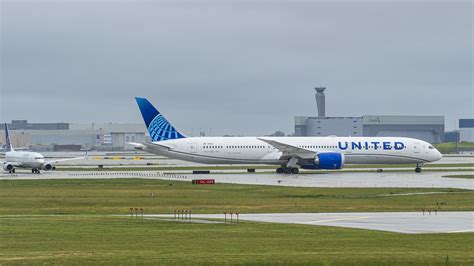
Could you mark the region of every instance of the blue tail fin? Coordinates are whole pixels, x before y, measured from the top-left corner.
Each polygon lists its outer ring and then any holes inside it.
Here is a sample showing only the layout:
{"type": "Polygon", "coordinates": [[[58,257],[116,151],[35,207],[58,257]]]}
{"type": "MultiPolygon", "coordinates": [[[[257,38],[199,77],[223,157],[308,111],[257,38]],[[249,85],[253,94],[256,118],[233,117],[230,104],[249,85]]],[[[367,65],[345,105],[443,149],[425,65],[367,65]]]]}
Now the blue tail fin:
{"type": "Polygon", "coordinates": [[[160,141],[164,140],[173,139],[185,138],[185,136],[183,135],[174,128],[159,112],[146,98],[135,97],[137,104],[138,105],[152,141],[160,141]]]}
{"type": "Polygon", "coordinates": [[[5,148],[7,152],[12,151],[14,151],[13,147],[12,147],[8,128],[7,123],[4,124],[5,130],[5,135],[6,141],[5,148]]]}

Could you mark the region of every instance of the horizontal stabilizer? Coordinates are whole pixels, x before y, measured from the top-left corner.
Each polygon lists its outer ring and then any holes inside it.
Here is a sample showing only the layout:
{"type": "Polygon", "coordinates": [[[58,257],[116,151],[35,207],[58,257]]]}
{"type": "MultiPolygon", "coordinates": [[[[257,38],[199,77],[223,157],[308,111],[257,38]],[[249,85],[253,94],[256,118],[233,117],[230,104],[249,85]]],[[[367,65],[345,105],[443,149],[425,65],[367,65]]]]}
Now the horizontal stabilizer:
{"type": "Polygon", "coordinates": [[[135,149],[140,150],[147,150],[145,149],[152,150],[158,148],[170,150],[171,148],[161,143],[153,142],[155,143],[146,142],[142,143],[132,142],[127,142],[127,144],[134,146],[135,149]]]}

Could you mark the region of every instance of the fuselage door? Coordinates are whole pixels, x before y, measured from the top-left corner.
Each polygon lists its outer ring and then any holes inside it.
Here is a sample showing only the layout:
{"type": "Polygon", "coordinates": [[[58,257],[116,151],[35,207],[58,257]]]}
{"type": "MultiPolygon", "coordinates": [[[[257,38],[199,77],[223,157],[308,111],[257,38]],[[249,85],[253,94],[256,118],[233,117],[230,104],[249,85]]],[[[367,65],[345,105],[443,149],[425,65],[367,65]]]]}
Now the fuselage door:
{"type": "Polygon", "coordinates": [[[195,143],[190,143],[190,152],[193,153],[197,153],[197,144],[195,143]]]}
{"type": "Polygon", "coordinates": [[[414,153],[420,153],[420,149],[421,149],[420,143],[416,142],[415,141],[413,148],[414,146],[414,153]]]}

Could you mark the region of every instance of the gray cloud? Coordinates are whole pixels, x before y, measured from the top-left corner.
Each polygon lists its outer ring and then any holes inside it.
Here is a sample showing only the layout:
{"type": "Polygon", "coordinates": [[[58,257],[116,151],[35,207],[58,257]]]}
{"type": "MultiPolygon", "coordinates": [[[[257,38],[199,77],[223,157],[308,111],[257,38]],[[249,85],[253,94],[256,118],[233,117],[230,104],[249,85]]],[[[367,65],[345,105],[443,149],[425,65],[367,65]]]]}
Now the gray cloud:
{"type": "Polygon", "coordinates": [[[327,97],[328,115],[347,116],[370,114],[446,115],[448,128],[453,126],[455,119],[474,116],[472,77],[472,2],[372,2],[234,3],[111,2],[3,2],[1,9],[1,67],[0,116],[1,120],[22,119],[38,121],[107,122],[142,122],[132,98],[137,95],[149,97],[176,126],[186,132],[212,128],[214,133],[264,134],[280,129],[288,133],[293,132],[293,115],[315,115],[316,110],[312,86],[328,86],[327,97]]]}

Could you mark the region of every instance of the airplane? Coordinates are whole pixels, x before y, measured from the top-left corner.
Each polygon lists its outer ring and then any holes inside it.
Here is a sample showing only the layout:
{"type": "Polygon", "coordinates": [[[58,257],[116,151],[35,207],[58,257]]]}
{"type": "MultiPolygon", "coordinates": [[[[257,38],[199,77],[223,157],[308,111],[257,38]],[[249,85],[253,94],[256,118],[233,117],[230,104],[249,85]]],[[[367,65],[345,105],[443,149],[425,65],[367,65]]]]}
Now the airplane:
{"type": "Polygon", "coordinates": [[[83,159],[87,158],[87,154],[83,157],[79,157],[63,159],[56,160],[46,161],[43,155],[39,153],[26,151],[18,151],[13,148],[11,144],[8,127],[5,122],[5,135],[6,139],[5,150],[5,161],[3,164],[3,169],[11,174],[16,172],[16,168],[27,168],[32,169],[32,174],[40,174],[41,170],[47,171],[51,171],[55,169],[55,164],[66,161],[77,160],[83,159]]]}
{"type": "Polygon", "coordinates": [[[289,174],[299,174],[299,168],[306,169],[336,170],[341,169],[347,164],[416,164],[415,172],[420,173],[424,163],[439,161],[443,155],[429,143],[418,139],[399,137],[338,137],[334,136],[322,137],[188,137],[177,131],[154,106],[146,98],[134,97],[138,106],[152,141],[143,143],[129,142],[136,149],[159,155],[182,160],[206,164],[254,164],[279,165],[275,172],[289,174]]]}

